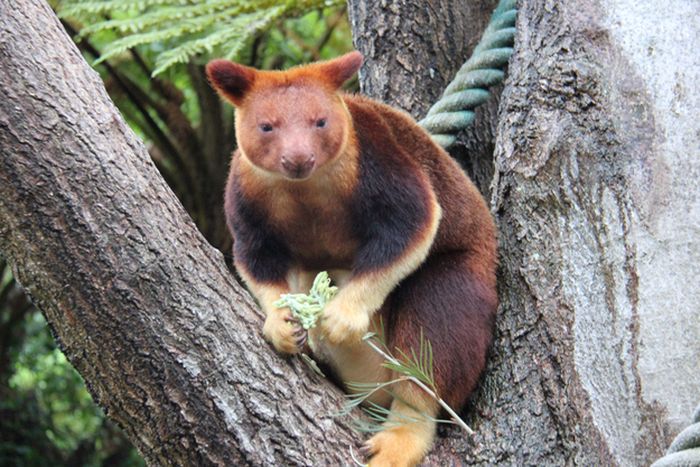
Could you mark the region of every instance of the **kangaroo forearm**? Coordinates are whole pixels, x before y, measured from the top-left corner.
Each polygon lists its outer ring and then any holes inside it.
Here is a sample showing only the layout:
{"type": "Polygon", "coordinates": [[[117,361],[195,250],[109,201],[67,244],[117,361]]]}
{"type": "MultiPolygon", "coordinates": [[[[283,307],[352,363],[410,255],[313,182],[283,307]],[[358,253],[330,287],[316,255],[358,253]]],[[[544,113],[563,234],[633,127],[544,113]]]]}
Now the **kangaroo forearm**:
{"type": "Polygon", "coordinates": [[[269,314],[277,309],[273,303],[279,299],[281,294],[290,292],[286,279],[281,279],[274,282],[264,282],[256,279],[245,266],[237,262],[235,265],[238,272],[257,301],[265,313],[269,314]]]}
{"type": "Polygon", "coordinates": [[[423,228],[402,255],[382,267],[375,270],[364,272],[358,275],[351,275],[350,279],[341,289],[335,300],[346,303],[348,309],[371,314],[382,306],[387,297],[401,281],[413,272],[423,263],[429,252],[435,238],[441,218],[441,209],[434,197],[431,202],[430,216],[423,228]]]}

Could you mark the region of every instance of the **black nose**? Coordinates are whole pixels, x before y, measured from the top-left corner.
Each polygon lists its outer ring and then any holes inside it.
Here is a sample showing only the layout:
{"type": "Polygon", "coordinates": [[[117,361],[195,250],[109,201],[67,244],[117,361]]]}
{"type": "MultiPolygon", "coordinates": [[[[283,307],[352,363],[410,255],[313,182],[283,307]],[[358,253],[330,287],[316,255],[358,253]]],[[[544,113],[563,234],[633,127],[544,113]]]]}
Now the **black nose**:
{"type": "Polygon", "coordinates": [[[288,177],[298,179],[306,178],[311,172],[315,163],[315,159],[313,155],[310,156],[282,157],[281,162],[282,167],[288,177]]]}

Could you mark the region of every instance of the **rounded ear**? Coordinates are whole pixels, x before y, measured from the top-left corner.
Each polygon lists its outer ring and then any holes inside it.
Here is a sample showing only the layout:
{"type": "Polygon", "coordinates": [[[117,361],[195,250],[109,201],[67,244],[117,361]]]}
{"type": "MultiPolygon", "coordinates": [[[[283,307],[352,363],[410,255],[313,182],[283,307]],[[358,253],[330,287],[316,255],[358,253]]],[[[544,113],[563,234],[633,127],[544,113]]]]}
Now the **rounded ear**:
{"type": "Polygon", "coordinates": [[[363,60],[363,56],[359,51],[354,51],[325,62],[318,63],[319,71],[323,79],[330,83],[334,88],[339,88],[359,70],[363,60]]]}
{"type": "Polygon", "coordinates": [[[206,67],[206,74],[211,84],[217,91],[217,92],[236,106],[241,104],[246,94],[252,87],[256,74],[255,69],[226,60],[222,59],[217,59],[208,63],[206,67]]]}

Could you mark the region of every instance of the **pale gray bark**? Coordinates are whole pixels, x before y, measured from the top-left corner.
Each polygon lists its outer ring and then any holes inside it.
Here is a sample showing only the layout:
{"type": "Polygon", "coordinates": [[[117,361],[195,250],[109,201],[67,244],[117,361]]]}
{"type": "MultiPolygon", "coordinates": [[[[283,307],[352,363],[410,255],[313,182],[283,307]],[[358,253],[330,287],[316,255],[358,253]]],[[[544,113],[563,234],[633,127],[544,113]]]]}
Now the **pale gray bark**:
{"type": "MultiPolygon", "coordinates": [[[[479,465],[647,465],[662,453],[670,438],[686,422],[700,394],[700,322],[697,309],[700,243],[698,189],[700,126],[694,116],[700,111],[699,66],[692,52],[700,35],[699,4],[690,0],[672,2],[660,16],[658,7],[622,0],[609,3],[540,1],[521,2],[515,51],[500,106],[494,158],[476,150],[471,168],[485,193],[484,177],[493,172],[491,204],[500,229],[500,320],[491,362],[480,391],[466,413],[477,432],[478,448],[472,450],[455,430],[430,455],[428,463],[439,464],[446,458],[479,465]]],[[[445,35],[418,33],[426,21],[414,9],[448,21],[440,27],[448,29],[453,7],[439,2],[401,1],[401,8],[364,0],[352,0],[351,13],[363,16],[353,22],[356,46],[368,56],[370,72],[361,76],[365,91],[421,116],[423,101],[434,99],[434,89],[425,74],[400,73],[403,64],[432,63],[431,54],[445,44],[445,35]],[[396,50],[380,31],[384,25],[400,25],[402,42],[396,50]]],[[[472,131],[478,141],[491,139],[487,117],[472,131]]],[[[455,35],[464,34],[461,18],[454,23],[455,35]]],[[[450,77],[438,73],[441,83],[450,77]]]]}

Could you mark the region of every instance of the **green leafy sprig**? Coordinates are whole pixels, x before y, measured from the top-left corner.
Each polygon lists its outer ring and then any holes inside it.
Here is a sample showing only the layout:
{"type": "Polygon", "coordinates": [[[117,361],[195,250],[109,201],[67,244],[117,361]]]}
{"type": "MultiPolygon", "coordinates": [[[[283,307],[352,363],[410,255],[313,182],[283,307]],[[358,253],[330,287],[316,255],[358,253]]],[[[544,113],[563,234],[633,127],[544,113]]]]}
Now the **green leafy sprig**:
{"type": "MultiPolygon", "coordinates": [[[[358,392],[350,397],[351,402],[356,406],[367,400],[377,389],[389,392],[392,396],[397,397],[389,388],[392,384],[403,381],[409,381],[413,383],[435,400],[450,416],[452,420],[436,419],[414,408],[421,417],[437,422],[454,424],[459,426],[471,436],[475,433],[439,395],[436,388],[433,369],[433,360],[432,347],[429,341],[425,339],[421,330],[418,354],[412,348],[410,356],[400,349],[396,349],[399,354],[399,359],[389,352],[382,334],[372,333],[367,334],[362,338],[371,348],[385,359],[383,366],[397,373],[399,377],[386,383],[374,384],[374,388],[369,391],[367,385],[364,392],[358,392]]],[[[390,410],[370,402],[365,411],[369,413],[371,419],[385,423],[390,410]]],[[[362,390],[362,385],[354,383],[353,387],[362,390]]],[[[409,423],[417,420],[412,417],[407,417],[412,419],[402,423],[409,423]]]]}
{"type": "MultiPolygon", "coordinates": [[[[292,316],[298,320],[301,327],[307,331],[315,327],[326,305],[336,294],[339,288],[335,286],[331,286],[331,280],[327,272],[323,271],[317,275],[308,294],[299,293],[295,294],[282,294],[278,300],[273,304],[279,308],[289,307],[292,316]]],[[[309,356],[301,352],[300,357],[313,371],[321,376],[326,377],[314,360],[309,356]]],[[[309,343],[311,343],[311,335],[308,334],[309,343]]]]}
{"type": "Polygon", "coordinates": [[[335,286],[331,286],[331,280],[327,272],[323,271],[316,276],[309,294],[298,293],[296,294],[282,294],[279,300],[273,303],[276,307],[281,308],[288,307],[291,311],[293,317],[299,320],[301,327],[307,331],[315,327],[322,312],[326,305],[336,294],[339,288],[335,286]]]}

